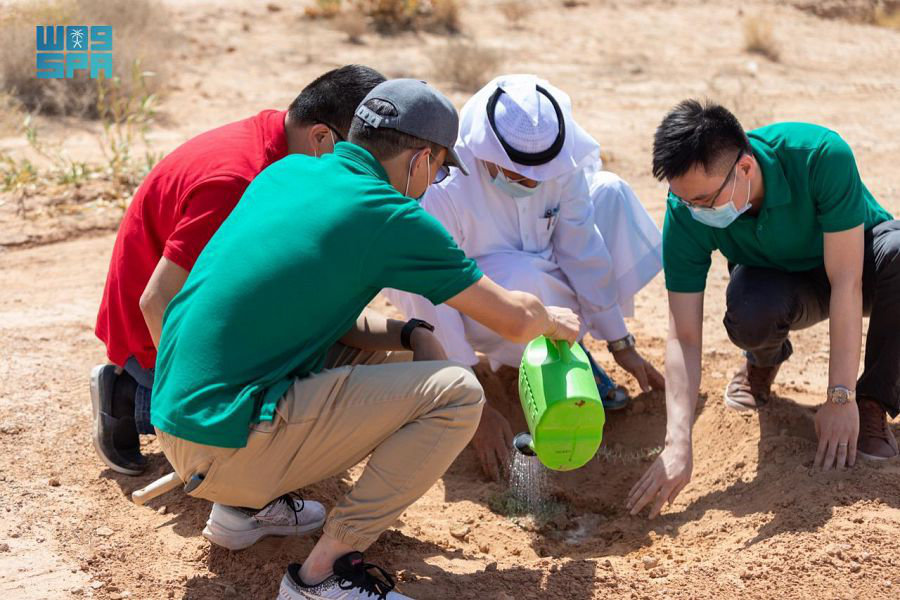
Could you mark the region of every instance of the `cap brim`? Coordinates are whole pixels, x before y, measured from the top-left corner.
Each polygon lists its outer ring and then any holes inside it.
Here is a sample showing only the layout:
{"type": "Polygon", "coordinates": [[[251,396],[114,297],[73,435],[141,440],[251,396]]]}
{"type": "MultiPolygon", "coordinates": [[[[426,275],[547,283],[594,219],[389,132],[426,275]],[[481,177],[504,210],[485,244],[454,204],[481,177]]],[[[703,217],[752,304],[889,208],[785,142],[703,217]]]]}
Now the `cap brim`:
{"type": "Polygon", "coordinates": [[[443,163],[448,166],[454,167],[460,170],[462,174],[468,176],[469,172],[453,148],[448,148],[447,155],[443,163]]]}

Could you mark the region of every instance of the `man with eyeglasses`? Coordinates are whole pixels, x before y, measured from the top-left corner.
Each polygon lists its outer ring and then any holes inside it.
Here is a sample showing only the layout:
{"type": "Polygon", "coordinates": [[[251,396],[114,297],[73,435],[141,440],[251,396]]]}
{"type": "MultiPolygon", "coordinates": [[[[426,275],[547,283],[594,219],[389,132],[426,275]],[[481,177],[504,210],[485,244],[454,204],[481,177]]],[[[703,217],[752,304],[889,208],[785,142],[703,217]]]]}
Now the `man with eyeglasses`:
{"type": "MultiPolygon", "coordinates": [[[[661,236],[628,184],[614,174],[600,170],[599,145],[575,120],[568,94],[533,75],[503,75],[492,80],[463,106],[457,151],[472,174],[467,178],[455,173],[426,194],[422,206],[445,226],[464,252],[477,262],[482,271],[507,289],[531,292],[548,304],[566,306],[580,314],[587,334],[606,342],[616,362],[635,377],[643,391],[664,388],[663,376],[640,354],[623,318],[633,313],[633,296],[661,270],[661,236]]],[[[452,359],[472,366],[478,362],[476,351],[487,357],[493,369],[519,367],[525,345],[510,341],[448,306],[435,306],[423,297],[389,291],[387,295],[406,315],[435,321],[437,336],[452,359]]],[[[496,480],[506,470],[512,436],[510,425],[500,411],[488,404],[472,443],[486,475],[496,480]]],[[[606,410],[622,409],[629,399],[590,357],[606,410]]]]}
{"type": "MultiPolygon", "coordinates": [[[[447,98],[420,80],[395,79],[375,87],[357,109],[347,139],[320,159],[294,154],[272,164],[255,178],[232,213],[212,238],[166,312],[161,337],[151,418],[161,447],[191,495],[215,502],[213,510],[253,514],[290,501],[284,494],[338,474],[369,457],[364,471],[327,517],[322,535],[302,564],[290,565],[281,583],[279,599],[402,599],[386,572],[365,562],[361,553],[443,474],[472,436],[480,420],[484,393],[472,371],[447,359],[429,324],[421,321],[372,320],[359,314],[385,286],[421,294],[436,303],[447,303],[512,340],[521,341],[542,334],[573,342],[581,324],[571,309],[546,307],[533,295],[507,291],[483,275],[438,222],[416,201],[448,165],[467,172],[453,148],[458,129],[458,114],[447,98]]],[[[236,548],[262,534],[281,534],[266,522],[254,529],[228,518],[209,527],[215,539],[231,540],[236,548]]]]}
{"type": "Polygon", "coordinates": [[[861,180],[851,148],[837,133],[820,126],[802,123],[780,123],[745,132],[733,114],[718,104],[685,100],[667,114],[654,135],[653,174],[670,185],[663,237],[664,267],[669,300],[670,326],[666,363],[668,420],[665,449],[630,492],[627,504],[634,515],[649,503],[651,519],[689,483],[692,467],[692,426],[700,381],[704,287],[713,251],[718,250],[729,260],[730,281],[727,289],[724,325],[732,342],[745,352],[746,362],[723,391],[726,406],[738,410],[762,410],[772,397],[771,387],[781,365],[793,353],[788,333],[829,319],[830,335],[829,377],[822,385],[823,402],[814,417],[818,443],[814,464],[825,469],[853,466],[858,455],[875,461],[898,457],[897,443],[886,418],[897,416],[900,404],[900,224],[879,204],[861,180]],[[858,375],[864,313],[870,317],[863,375],[858,375]]]}

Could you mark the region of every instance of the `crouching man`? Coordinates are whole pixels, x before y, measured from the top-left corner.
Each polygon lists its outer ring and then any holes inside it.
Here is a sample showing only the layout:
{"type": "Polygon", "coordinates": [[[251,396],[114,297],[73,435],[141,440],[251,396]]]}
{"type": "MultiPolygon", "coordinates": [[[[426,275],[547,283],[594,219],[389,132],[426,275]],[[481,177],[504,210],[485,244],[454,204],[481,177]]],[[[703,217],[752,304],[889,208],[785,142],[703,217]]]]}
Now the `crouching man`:
{"type": "Polygon", "coordinates": [[[780,365],[792,355],[789,333],[829,319],[830,349],[828,382],[822,382],[822,401],[814,420],[819,443],[814,464],[825,468],[853,466],[857,455],[880,461],[898,456],[897,443],[887,424],[887,414],[897,416],[900,405],[900,224],[878,203],[861,180],[852,151],[839,134],[818,125],[780,122],[745,133],[735,116],[722,106],[689,100],[678,104],[663,120],[654,137],[653,174],[670,185],[663,235],[663,263],[669,298],[670,327],[666,361],[667,429],[665,449],[634,487],[627,503],[634,514],[651,502],[651,518],[690,481],[692,466],[692,426],[700,381],[704,287],[713,251],[719,249],[730,262],[724,325],[733,343],[745,353],[746,362],[723,391],[725,405],[736,410],[764,410],[780,365]],[[863,314],[870,315],[864,371],[858,378],[863,314]]]}
{"type": "MultiPolygon", "coordinates": [[[[290,565],[280,587],[281,599],[372,598],[402,599],[386,572],[363,561],[362,552],[444,473],[478,427],[484,396],[471,370],[447,360],[427,323],[387,321],[359,314],[384,286],[421,294],[436,303],[445,302],[517,342],[542,334],[574,342],[581,324],[572,310],[545,307],[532,295],[507,291],[488,280],[417,201],[431,183],[447,175],[447,165],[465,170],[452,148],[458,132],[458,115],[450,102],[426,83],[403,79],[377,85],[356,111],[347,143],[337,143],[333,153],[317,159],[294,154],[268,167],[252,182],[239,204],[208,244],[166,314],[162,332],[151,416],[164,452],[194,496],[211,500],[223,510],[266,511],[288,493],[346,470],[368,456],[368,463],[355,485],[330,513],[321,537],[304,563],[290,565]],[[414,363],[400,363],[404,349],[413,351],[414,363]]],[[[256,535],[268,533],[265,520],[255,520],[256,535]]],[[[221,522],[221,535],[242,536],[221,522]]]]}

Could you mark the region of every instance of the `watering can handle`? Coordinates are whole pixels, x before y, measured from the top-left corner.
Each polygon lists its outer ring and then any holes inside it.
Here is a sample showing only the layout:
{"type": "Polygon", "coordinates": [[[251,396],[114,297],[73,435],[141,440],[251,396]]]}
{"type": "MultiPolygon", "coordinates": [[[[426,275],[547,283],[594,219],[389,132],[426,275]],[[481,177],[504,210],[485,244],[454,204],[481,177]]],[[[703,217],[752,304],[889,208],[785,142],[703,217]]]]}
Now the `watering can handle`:
{"type": "Polygon", "coordinates": [[[576,360],[572,352],[570,344],[565,340],[557,340],[556,344],[559,354],[560,360],[565,363],[575,362],[576,360]]]}

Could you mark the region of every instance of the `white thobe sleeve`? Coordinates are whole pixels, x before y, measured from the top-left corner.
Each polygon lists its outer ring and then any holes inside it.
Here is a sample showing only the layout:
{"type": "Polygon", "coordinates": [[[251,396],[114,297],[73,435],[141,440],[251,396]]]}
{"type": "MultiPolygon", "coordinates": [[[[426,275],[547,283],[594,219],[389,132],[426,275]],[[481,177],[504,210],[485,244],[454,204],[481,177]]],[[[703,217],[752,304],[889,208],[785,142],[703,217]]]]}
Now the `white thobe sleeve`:
{"type": "MultiPolygon", "coordinates": [[[[478,359],[473,348],[467,339],[462,314],[445,304],[435,306],[422,296],[392,289],[385,289],[383,294],[409,318],[416,317],[430,322],[435,328],[435,333],[447,354],[449,359],[470,366],[477,364],[478,359]]],[[[423,207],[445,227],[460,247],[462,247],[462,230],[448,195],[440,188],[432,186],[423,199],[423,207]]]]}
{"type": "Polygon", "coordinates": [[[575,292],[587,330],[595,339],[610,340],[620,339],[628,334],[619,302],[612,260],[603,238],[595,226],[594,208],[586,175],[579,171],[561,190],[559,217],[551,239],[556,260],[575,292]]]}

